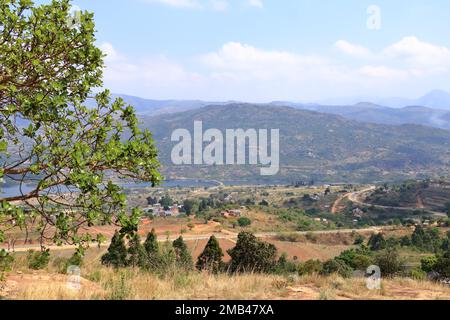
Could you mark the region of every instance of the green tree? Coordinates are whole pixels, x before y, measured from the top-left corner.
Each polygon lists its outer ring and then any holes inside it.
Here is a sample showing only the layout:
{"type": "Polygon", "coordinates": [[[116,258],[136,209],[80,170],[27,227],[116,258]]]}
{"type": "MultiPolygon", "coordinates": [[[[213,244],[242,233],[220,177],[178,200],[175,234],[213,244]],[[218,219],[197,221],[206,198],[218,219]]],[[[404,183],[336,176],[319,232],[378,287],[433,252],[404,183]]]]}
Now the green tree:
{"type": "Polygon", "coordinates": [[[238,219],[238,223],[240,227],[247,227],[251,225],[252,223],[252,222],[249,218],[245,217],[242,217],[238,219]]]}
{"type": "Polygon", "coordinates": [[[144,247],[141,242],[141,239],[137,232],[135,233],[129,242],[128,255],[127,265],[133,267],[139,267],[144,268],[146,267],[147,259],[146,251],[144,247]]]}
{"type": "Polygon", "coordinates": [[[33,190],[12,196],[0,197],[0,237],[3,230],[13,227],[10,221],[15,221],[15,227],[22,228],[31,226],[30,221],[38,221],[36,230],[41,234],[42,243],[49,238],[57,244],[68,243],[86,247],[90,242],[103,239],[100,235],[93,237],[88,233],[76,235],[82,225],[92,226],[97,223],[114,223],[121,227],[123,232],[132,232],[136,230],[140,213],[137,209],[130,212],[126,206],[126,198],[119,185],[110,178],[112,174],[157,184],[161,181],[157,151],[149,131],[139,129],[134,109],[121,99],[112,101],[108,89],[92,96],[92,88],[102,87],[103,53],[95,45],[95,27],[92,13],[81,11],[75,27],[69,23],[71,8],[69,0],[53,0],[46,4],[35,4],[30,0],[7,0],[0,3],[0,178],[13,179],[20,182],[21,186],[31,186],[33,190]],[[20,201],[24,207],[18,207],[14,201],[20,201]]]}
{"type": "Polygon", "coordinates": [[[346,264],[343,260],[338,259],[334,259],[328,261],[324,263],[323,268],[321,272],[322,275],[325,275],[338,274],[343,277],[346,278],[350,277],[353,271],[351,267],[346,264]]]}
{"type": "Polygon", "coordinates": [[[437,256],[431,256],[429,257],[428,257],[421,259],[421,269],[426,272],[428,273],[434,271],[436,268],[437,263],[438,259],[437,256]]]}
{"type": "Polygon", "coordinates": [[[309,260],[299,265],[299,271],[298,271],[300,276],[306,275],[317,274],[321,273],[323,269],[323,263],[319,260],[309,260]]]}
{"type": "Polygon", "coordinates": [[[1,250],[0,251],[0,272],[11,271],[12,265],[15,259],[14,258],[10,253],[3,249],[1,250]]]}
{"type": "Polygon", "coordinates": [[[375,257],[375,264],[380,267],[383,276],[390,277],[395,275],[399,273],[403,268],[403,264],[400,258],[398,251],[394,249],[390,248],[385,250],[378,253],[375,257]]]}
{"type": "Polygon", "coordinates": [[[443,255],[438,255],[434,271],[438,272],[442,277],[450,278],[450,251],[446,251],[443,255]]]}
{"type": "Polygon", "coordinates": [[[151,269],[156,269],[160,266],[161,262],[161,259],[160,250],[159,246],[155,229],[152,229],[150,233],[148,233],[147,237],[144,243],[144,247],[146,254],[146,260],[147,258],[146,266],[151,269]]]}
{"type": "Polygon", "coordinates": [[[31,250],[29,251],[27,256],[28,266],[30,269],[37,270],[45,269],[48,265],[50,260],[50,254],[48,248],[47,250],[39,251],[35,251],[31,250]]]}
{"type": "Polygon", "coordinates": [[[188,216],[193,214],[198,211],[199,207],[198,201],[194,200],[186,199],[183,203],[183,207],[185,212],[188,216]]]}
{"type": "Polygon", "coordinates": [[[354,245],[360,245],[364,243],[365,239],[362,235],[358,234],[358,236],[357,234],[354,242],[354,245]]]}
{"type": "Polygon", "coordinates": [[[376,233],[378,234],[373,234],[369,240],[368,245],[371,251],[378,251],[382,250],[386,248],[386,241],[382,233],[376,233]]]}
{"type": "Polygon", "coordinates": [[[205,270],[209,271],[213,273],[217,273],[223,268],[223,263],[222,259],[224,255],[222,250],[216,237],[212,236],[209,240],[204,250],[198,259],[196,266],[197,270],[205,270]]]}
{"type": "Polygon", "coordinates": [[[101,259],[102,264],[107,266],[111,266],[117,269],[118,268],[125,267],[127,264],[127,255],[128,253],[125,244],[123,235],[116,231],[111,241],[111,243],[107,251],[107,253],[102,256],[101,259]]]}
{"type": "Polygon", "coordinates": [[[181,235],[180,237],[173,242],[173,247],[175,252],[176,260],[177,265],[181,268],[187,270],[191,270],[193,267],[193,262],[191,254],[190,254],[186,245],[181,235]]]}
{"type": "Polygon", "coordinates": [[[233,249],[227,250],[231,258],[230,270],[234,272],[269,272],[273,271],[276,264],[277,249],[274,245],[263,242],[257,239],[253,234],[246,232],[241,232],[238,236],[238,240],[236,245],[233,249]]]}

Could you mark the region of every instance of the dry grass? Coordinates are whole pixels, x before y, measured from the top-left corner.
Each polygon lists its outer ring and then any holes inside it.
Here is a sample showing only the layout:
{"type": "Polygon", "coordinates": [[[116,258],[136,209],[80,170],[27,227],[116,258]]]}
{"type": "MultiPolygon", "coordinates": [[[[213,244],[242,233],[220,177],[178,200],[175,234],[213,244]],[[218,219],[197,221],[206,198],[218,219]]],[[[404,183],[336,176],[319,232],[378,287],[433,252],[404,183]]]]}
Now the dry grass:
{"type": "Polygon", "coordinates": [[[194,272],[184,273],[169,272],[165,275],[160,276],[131,269],[117,271],[99,266],[89,266],[83,270],[80,290],[71,289],[67,287],[67,276],[44,272],[18,275],[12,273],[8,277],[7,286],[10,291],[2,294],[12,299],[38,300],[109,300],[197,300],[201,299],[214,300],[270,300],[275,299],[298,300],[408,300],[421,299],[430,300],[441,299],[450,300],[450,287],[426,281],[417,281],[409,279],[388,279],[383,281],[381,290],[368,290],[364,279],[344,279],[338,276],[323,277],[318,275],[311,275],[300,277],[294,275],[286,276],[252,274],[242,275],[215,275],[194,272]]]}

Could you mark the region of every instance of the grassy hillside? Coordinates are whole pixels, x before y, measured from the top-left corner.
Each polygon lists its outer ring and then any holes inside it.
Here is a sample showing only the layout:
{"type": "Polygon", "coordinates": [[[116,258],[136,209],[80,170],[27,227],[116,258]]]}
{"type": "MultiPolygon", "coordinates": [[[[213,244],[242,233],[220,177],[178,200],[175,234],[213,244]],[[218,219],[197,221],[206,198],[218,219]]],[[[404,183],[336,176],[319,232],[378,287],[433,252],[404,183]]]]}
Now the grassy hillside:
{"type": "Polygon", "coordinates": [[[212,106],[175,114],[141,118],[144,126],[153,132],[161,153],[161,159],[165,166],[165,173],[170,177],[207,177],[225,180],[233,180],[260,179],[258,168],[246,166],[216,167],[173,167],[170,163],[170,152],[175,143],[170,142],[170,135],[175,129],[185,128],[193,132],[193,124],[195,120],[203,120],[204,129],[215,128],[222,130],[240,128],[255,128],[280,129],[280,153],[281,171],[278,176],[269,178],[271,181],[293,178],[312,178],[317,181],[350,182],[382,181],[409,178],[419,178],[432,175],[445,175],[449,173],[450,149],[450,132],[448,131],[413,125],[392,126],[363,123],[345,119],[339,116],[285,107],[245,104],[233,104],[224,106],[212,106]]]}

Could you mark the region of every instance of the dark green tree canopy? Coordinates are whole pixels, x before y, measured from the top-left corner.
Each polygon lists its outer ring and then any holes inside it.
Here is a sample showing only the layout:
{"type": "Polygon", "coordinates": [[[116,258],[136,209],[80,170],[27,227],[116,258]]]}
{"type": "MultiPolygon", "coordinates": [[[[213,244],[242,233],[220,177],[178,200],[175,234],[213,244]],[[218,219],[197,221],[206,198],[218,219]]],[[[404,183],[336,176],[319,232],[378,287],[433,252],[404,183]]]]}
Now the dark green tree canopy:
{"type": "Polygon", "coordinates": [[[198,258],[197,262],[196,267],[199,271],[206,270],[215,273],[219,272],[223,264],[222,257],[223,259],[224,254],[222,250],[216,237],[212,236],[209,240],[203,252],[198,258]]]}
{"type": "Polygon", "coordinates": [[[277,250],[274,245],[258,240],[253,234],[246,232],[241,232],[238,236],[238,240],[236,246],[228,252],[232,260],[230,266],[232,272],[269,272],[273,270],[276,264],[277,250]]]}
{"type": "Polygon", "coordinates": [[[9,228],[18,227],[25,229],[34,228],[40,233],[42,243],[52,242],[57,244],[70,243],[82,246],[94,240],[90,234],[77,235],[79,228],[85,225],[91,226],[98,223],[113,223],[120,227],[123,233],[135,232],[140,212],[136,209],[131,212],[126,208],[126,199],[118,183],[120,178],[150,182],[156,184],[161,181],[156,149],[150,132],[140,130],[134,109],[119,99],[111,101],[108,90],[91,96],[92,89],[102,87],[103,54],[95,45],[95,27],[92,13],[82,11],[76,25],[70,24],[70,0],[53,0],[49,5],[35,5],[31,0],[5,0],[0,2],[0,177],[10,184],[18,185],[19,193],[11,197],[0,197],[0,239],[9,228]]]}

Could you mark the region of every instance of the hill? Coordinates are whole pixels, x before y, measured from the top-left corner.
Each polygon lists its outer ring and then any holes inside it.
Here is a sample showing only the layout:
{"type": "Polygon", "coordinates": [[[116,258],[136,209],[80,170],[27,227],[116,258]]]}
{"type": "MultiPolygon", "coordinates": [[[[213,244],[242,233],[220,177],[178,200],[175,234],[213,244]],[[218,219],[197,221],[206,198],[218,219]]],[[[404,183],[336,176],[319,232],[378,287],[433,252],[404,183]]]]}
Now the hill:
{"type": "Polygon", "coordinates": [[[340,115],[348,119],[364,122],[393,125],[414,124],[450,130],[450,111],[418,106],[413,106],[401,108],[394,108],[386,107],[370,103],[360,103],[353,105],[332,106],[320,105],[298,105],[292,104],[293,107],[325,113],[340,115]]]}
{"type": "Polygon", "coordinates": [[[450,148],[450,132],[416,125],[408,125],[394,126],[364,123],[343,118],[339,116],[285,107],[249,104],[231,104],[223,106],[212,106],[180,113],[150,117],[142,117],[142,126],[152,131],[159,147],[166,176],[172,178],[182,177],[199,178],[211,178],[228,181],[239,180],[253,182],[261,181],[272,182],[309,178],[319,181],[338,182],[366,182],[394,180],[444,175],[449,174],[450,148]],[[280,155],[281,171],[276,177],[260,178],[258,168],[251,166],[172,166],[170,160],[171,149],[175,144],[170,141],[170,136],[175,129],[184,128],[193,132],[193,124],[194,120],[203,120],[204,129],[215,128],[220,130],[240,128],[244,129],[255,128],[280,129],[280,155]]]}

